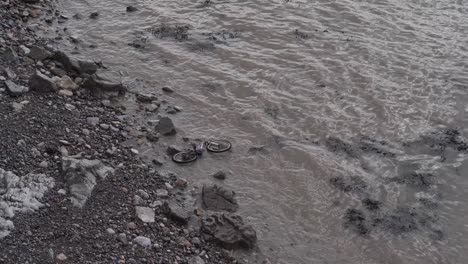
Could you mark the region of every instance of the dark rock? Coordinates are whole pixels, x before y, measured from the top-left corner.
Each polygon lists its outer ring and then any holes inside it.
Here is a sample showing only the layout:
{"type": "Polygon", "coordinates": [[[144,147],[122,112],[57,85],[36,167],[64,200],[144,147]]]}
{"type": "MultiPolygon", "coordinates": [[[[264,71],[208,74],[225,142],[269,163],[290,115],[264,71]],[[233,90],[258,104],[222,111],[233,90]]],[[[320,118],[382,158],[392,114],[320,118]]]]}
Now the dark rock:
{"type": "Polygon", "coordinates": [[[176,200],[174,199],[169,201],[165,201],[162,207],[163,212],[169,217],[175,221],[179,222],[183,224],[187,224],[191,214],[191,208],[188,208],[176,200]]]}
{"type": "Polygon", "coordinates": [[[159,137],[157,133],[155,132],[147,132],[146,135],[147,140],[151,142],[157,142],[159,141],[159,137]]]}
{"type": "Polygon", "coordinates": [[[94,12],[92,13],[91,13],[89,17],[93,19],[97,18],[99,16],[99,12],[94,12]]]}
{"type": "Polygon", "coordinates": [[[29,89],[28,88],[14,83],[15,82],[9,81],[5,81],[5,84],[8,94],[13,97],[21,96],[23,94],[29,91],[29,89]]]}
{"type": "Polygon", "coordinates": [[[235,212],[238,208],[238,204],[236,199],[236,195],[234,191],[228,190],[221,186],[213,185],[210,186],[204,185],[202,189],[201,200],[202,198],[202,204],[204,208],[209,210],[216,211],[224,211],[235,212]]]}
{"type": "Polygon", "coordinates": [[[202,225],[200,230],[207,240],[211,240],[223,247],[227,249],[252,249],[255,245],[257,238],[256,233],[252,226],[245,224],[241,216],[233,214],[228,214],[225,213],[221,214],[213,214],[202,219],[202,225]]]}
{"type": "Polygon", "coordinates": [[[91,75],[97,72],[98,66],[93,62],[81,60],[78,60],[74,58],[72,58],[65,53],[61,51],[57,51],[53,56],[54,59],[62,64],[65,70],[69,73],[74,73],[78,75],[88,74],[91,75]]]}
{"type": "Polygon", "coordinates": [[[30,49],[30,53],[27,55],[31,58],[35,60],[43,60],[47,58],[51,55],[50,52],[49,52],[43,48],[38,46],[32,46],[30,49]]]}
{"type": "Polygon", "coordinates": [[[162,117],[159,121],[155,128],[155,131],[159,132],[162,135],[167,136],[174,135],[177,133],[174,125],[171,119],[167,117],[162,117]]]}
{"type": "Polygon", "coordinates": [[[162,159],[158,158],[154,158],[153,160],[152,158],[152,163],[157,166],[161,166],[165,163],[164,162],[162,159]]]}
{"type": "Polygon", "coordinates": [[[29,85],[32,91],[33,90],[39,92],[45,92],[43,93],[51,92],[55,92],[57,89],[55,82],[52,79],[45,75],[39,72],[37,72],[37,73],[31,76],[29,80],[29,85]]]}
{"type": "Polygon", "coordinates": [[[140,93],[136,95],[137,102],[138,101],[142,103],[153,103],[151,102],[156,101],[159,99],[156,96],[147,94],[140,94],[140,93]]]}
{"type": "Polygon", "coordinates": [[[226,173],[223,171],[219,171],[213,174],[214,179],[215,178],[221,180],[225,180],[226,178],[226,173]]]}
{"type": "Polygon", "coordinates": [[[162,91],[168,93],[173,93],[174,92],[173,89],[172,89],[168,87],[162,87],[162,91]]]}
{"type": "Polygon", "coordinates": [[[121,95],[125,94],[127,90],[126,86],[123,85],[120,74],[116,72],[110,71],[104,71],[94,74],[86,79],[83,85],[85,88],[90,90],[95,95],[100,95],[105,92],[117,92],[121,95]]]}
{"type": "Polygon", "coordinates": [[[167,155],[172,157],[174,155],[180,152],[181,152],[178,148],[177,146],[171,145],[167,147],[166,151],[167,155]]]}
{"type": "Polygon", "coordinates": [[[132,6],[127,6],[126,11],[129,12],[134,12],[138,10],[136,7],[132,6]]]}
{"type": "Polygon", "coordinates": [[[49,71],[56,76],[62,77],[68,74],[67,73],[65,70],[64,70],[60,68],[59,68],[55,67],[57,68],[53,68],[49,71]]]}
{"type": "Polygon", "coordinates": [[[18,63],[18,56],[16,52],[11,47],[7,47],[5,52],[4,52],[0,55],[0,59],[6,62],[11,63],[18,63]]]}

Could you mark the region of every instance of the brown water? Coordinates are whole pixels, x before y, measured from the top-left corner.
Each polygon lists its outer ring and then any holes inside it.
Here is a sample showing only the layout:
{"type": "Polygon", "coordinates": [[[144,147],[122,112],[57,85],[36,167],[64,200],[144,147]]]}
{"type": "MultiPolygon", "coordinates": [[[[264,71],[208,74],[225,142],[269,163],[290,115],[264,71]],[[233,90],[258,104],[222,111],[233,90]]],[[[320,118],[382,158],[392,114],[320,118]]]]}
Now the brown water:
{"type": "MultiPolygon", "coordinates": [[[[195,183],[214,181],[210,174],[220,169],[232,171],[224,184],[237,191],[241,207],[240,214],[257,229],[259,240],[259,252],[244,257],[251,263],[260,262],[262,254],[268,256],[273,263],[468,263],[468,194],[467,155],[449,148],[444,152],[445,160],[419,142],[404,148],[403,142],[416,140],[430,131],[441,131],[446,128],[459,128],[462,135],[466,133],[465,103],[467,99],[467,40],[466,5],[461,1],[390,0],[374,1],[296,1],[214,1],[205,7],[196,1],[63,0],[62,7],[70,16],[79,12],[84,18],[67,22],[68,33],[81,39],[83,43],[67,45],[71,49],[76,46],[83,56],[101,60],[114,69],[124,72],[129,80],[142,79],[145,83],[133,81],[132,90],[157,91],[163,86],[170,86],[177,92],[167,99],[185,109],[173,118],[182,136],[226,138],[234,143],[233,153],[207,156],[190,166],[178,167],[168,161],[166,168],[195,183]],[[368,218],[391,215],[397,208],[414,207],[421,208],[420,197],[430,197],[433,206],[423,208],[435,218],[425,225],[418,215],[394,216],[391,221],[410,221],[409,227],[386,224],[371,228],[365,237],[346,227],[345,213],[348,208],[362,209],[361,201],[366,196],[382,201],[382,209],[376,213],[363,210],[368,218]],[[324,143],[328,135],[352,142],[363,136],[386,141],[397,155],[390,157],[368,152],[352,155],[330,149],[324,143]],[[435,183],[423,187],[387,180],[400,174],[408,163],[435,175],[435,183]],[[152,35],[150,30],[163,24],[189,24],[188,41],[152,35]],[[344,192],[330,185],[331,178],[357,176],[369,186],[365,191],[344,192]],[[146,47],[140,50],[127,44],[139,38],[146,39],[146,47]],[[126,13],[125,9],[130,3],[139,9],[134,13],[126,13]],[[87,16],[94,11],[100,11],[99,19],[91,20],[87,16]],[[250,146],[265,146],[262,151],[249,151],[250,146]],[[216,42],[205,33],[228,32],[216,35],[216,42]]],[[[155,149],[142,147],[141,151],[148,156],[155,149]]]]}

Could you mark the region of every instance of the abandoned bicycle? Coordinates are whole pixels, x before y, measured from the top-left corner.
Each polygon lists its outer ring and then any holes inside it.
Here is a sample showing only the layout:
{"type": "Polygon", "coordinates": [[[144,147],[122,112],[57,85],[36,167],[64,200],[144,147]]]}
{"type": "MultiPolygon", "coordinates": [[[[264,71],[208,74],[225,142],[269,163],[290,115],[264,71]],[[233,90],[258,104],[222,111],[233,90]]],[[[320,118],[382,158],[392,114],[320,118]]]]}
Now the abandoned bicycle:
{"type": "Polygon", "coordinates": [[[224,140],[209,140],[203,142],[199,144],[192,144],[192,149],[185,151],[176,153],[172,156],[172,160],[177,163],[188,163],[193,162],[203,155],[205,149],[210,152],[217,153],[225,152],[231,149],[232,145],[230,141],[224,140]]]}

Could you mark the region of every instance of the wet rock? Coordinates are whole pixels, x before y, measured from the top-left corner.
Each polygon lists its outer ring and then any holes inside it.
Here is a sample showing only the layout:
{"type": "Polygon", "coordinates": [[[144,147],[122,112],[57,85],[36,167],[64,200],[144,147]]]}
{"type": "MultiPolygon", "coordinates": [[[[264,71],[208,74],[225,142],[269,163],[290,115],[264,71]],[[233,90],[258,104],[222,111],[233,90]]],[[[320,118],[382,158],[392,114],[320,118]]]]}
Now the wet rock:
{"type": "Polygon", "coordinates": [[[188,264],[205,264],[205,261],[199,256],[194,256],[196,257],[192,257],[188,262],[188,264]]]}
{"type": "Polygon", "coordinates": [[[164,164],[164,160],[160,158],[156,157],[157,158],[152,159],[152,163],[157,166],[162,166],[164,164]]]}
{"type": "Polygon", "coordinates": [[[215,173],[212,176],[217,179],[221,180],[225,180],[226,178],[226,173],[223,171],[219,171],[215,173]]]}
{"type": "Polygon", "coordinates": [[[146,223],[151,223],[155,222],[155,213],[153,209],[148,207],[142,207],[138,206],[135,208],[137,217],[142,221],[146,223]]]}
{"type": "Polygon", "coordinates": [[[126,86],[123,85],[122,81],[121,76],[118,72],[110,71],[101,71],[101,72],[94,74],[87,78],[83,84],[83,87],[90,90],[93,94],[97,95],[101,95],[105,92],[116,92],[120,94],[125,94],[127,90],[126,86]]]}
{"type": "Polygon", "coordinates": [[[8,80],[4,82],[6,87],[6,89],[9,95],[13,97],[17,97],[22,95],[23,94],[28,92],[29,90],[29,88],[16,84],[13,82],[8,80]]]}
{"type": "Polygon", "coordinates": [[[156,101],[159,99],[156,96],[148,94],[142,94],[140,93],[136,95],[136,97],[137,101],[143,103],[153,103],[151,102],[156,101]]]}
{"type": "Polygon", "coordinates": [[[138,10],[136,7],[132,6],[127,6],[126,9],[127,12],[134,12],[138,10]]]}
{"type": "Polygon", "coordinates": [[[365,192],[368,186],[367,185],[361,178],[362,177],[354,176],[340,176],[330,179],[331,186],[332,185],[336,188],[344,192],[354,192],[361,193],[365,192]]]}
{"type": "Polygon", "coordinates": [[[151,112],[155,112],[157,109],[158,111],[159,105],[155,104],[150,104],[146,106],[145,109],[146,111],[151,112]]]}
{"type": "Polygon", "coordinates": [[[167,147],[166,152],[167,155],[172,157],[174,155],[180,152],[182,151],[178,148],[178,147],[174,145],[171,145],[167,147]]]}
{"type": "Polygon", "coordinates": [[[213,214],[202,219],[202,224],[200,230],[201,232],[207,240],[211,240],[223,247],[227,249],[252,249],[255,245],[257,238],[256,233],[252,226],[245,224],[241,216],[233,214],[228,214],[224,213],[222,214],[213,214]]]}
{"type": "Polygon", "coordinates": [[[168,93],[173,93],[174,92],[173,89],[172,89],[169,87],[162,87],[162,91],[168,93]]]}
{"type": "Polygon", "coordinates": [[[99,12],[94,12],[89,15],[89,16],[91,19],[95,19],[99,16],[99,12]]]}
{"type": "Polygon", "coordinates": [[[191,209],[193,208],[188,208],[176,200],[174,199],[173,199],[169,201],[165,201],[162,207],[163,212],[170,218],[182,224],[187,224],[191,214],[191,209]]]}
{"type": "Polygon", "coordinates": [[[135,238],[134,238],[133,242],[138,245],[142,247],[148,248],[151,247],[151,239],[143,236],[139,236],[135,238]]]}
{"type": "Polygon", "coordinates": [[[87,200],[91,195],[92,191],[97,183],[97,179],[102,180],[114,172],[114,169],[106,166],[99,160],[92,160],[82,159],[82,160],[64,157],[62,160],[62,173],[70,189],[72,205],[80,208],[84,206],[87,200]]]}
{"type": "Polygon", "coordinates": [[[188,185],[188,184],[187,180],[186,180],[182,178],[178,178],[175,182],[175,186],[180,189],[185,189],[188,185]]]}
{"type": "Polygon", "coordinates": [[[53,79],[59,89],[71,90],[75,90],[79,87],[78,86],[70,77],[65,75],[60,78],[55,77],[51,79],[53,79]]]}
{"type": "Polygon", "coordinates": [[[29,85],[32,90],[39,92],[47,93],[50,92],[54,92],[58,89],[55,83],[52,79],[45,75],[39,72],[36,72],[36,74],[32,75],[29,80],[29,85]]]}
{"type": "Polygon", "coordinates": [[[147,132],[146,135],[147,140],[151,142],[158,142],[159,140],[159,134],[155,132],[147,132]]]}
{"type": "Polygon", "coordinates": [[[67,72],[72,73],[79,75],[87,74],[91,75],[96,73],[98,68],[96,64],[93,62],[81,60],[76,59],[69,56],[65,53],[61,51],[57,51],[53,56],[54,59],[62,64],[64,68],[67,72]]]}
{"type": "Polygon", "coordinates": [[[189,35],[190,26],[186,25],[173,25],[163,24],[158,27],[156,27],[152,29],[152,33],[157,37],[162,38],[172,38],[178,41],[184,41],[189,39],[189,35]]]}
{"type": "Polygon", "coordinates": [[[345,214],[344,223],[345,228],[349,228],[356,233],[361,235],[365,235],[369,234],[370,230],[366,221],[366,218],[363,212],[359,210],[355,209],[348,209],[345,214]]]}
{"type": "Polygon", "coordinates": [[[159,132],[162,135],[169,136],[174,135],[177,133],[174,125],[171,119],[167,117],[162,117],[159,121],[155,128],[155,131],[159,132]]]}
{"type": "Polygon", "coordinates": [[[203,185],[201,197],[203,208],[214,211],[224,211],[235,212],[238,208],[238,204],[236,199],[236,195],[234,191],[228,190],[221,186],[213,185],[209,186],[203,185]]]}
{"type": "Polygon", "coordinates": [[[43,60],[47,58],[51,55],[50,52],[43,48],[38,46],[32,46],[31,48],[30,46],[30,51],[28,55],[31,58],[35,60],[43,60]]]}

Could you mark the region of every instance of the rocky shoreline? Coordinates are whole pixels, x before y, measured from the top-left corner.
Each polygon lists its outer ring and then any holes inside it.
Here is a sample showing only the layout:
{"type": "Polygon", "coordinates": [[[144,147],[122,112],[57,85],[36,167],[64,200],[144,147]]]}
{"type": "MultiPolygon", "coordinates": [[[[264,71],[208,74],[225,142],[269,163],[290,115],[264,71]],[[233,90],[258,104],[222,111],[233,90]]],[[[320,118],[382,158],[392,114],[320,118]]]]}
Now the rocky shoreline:
{"type": "MultiPolygon", "coordinates": [[[[1,130],[0,178],[0,263],[188,263],[192,264],[213,263],[240,263],[233,255],[233,250],[255,249],[256,233],[236,212],[238,208],[235,192],[216,185],[206,185],[198,189],[188,185],[187,181],[161,169],[163,162],[155,160],[152,164],[145,163],[135,148],[125,142],[143,140],[150,142],[164,141],[164,137],[174,137],[177,131],[170,118],[162,116],[156,123],[143,127],[137,126],[123,108],[112,103],[130,96],[147,111],[157,112],[160,105],[155,95],[127,93],[131,89],[123,84],[120,75],[90,60],[80,60],[55,48],[49,40],[39,37],[40,25],[48,25],[53,22],[64,23],[69,19],[54,8],[54,3],[46,0],[7,0],[0,2],[0,115],[1,130]]],[[[162,88],[163,93],[173,92],[170,88],[162,88]]],[[[173,112],[181,111],[176,107],[172,107],[173,112]]]]}

